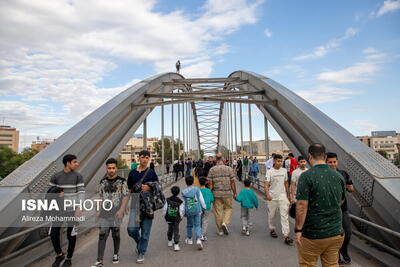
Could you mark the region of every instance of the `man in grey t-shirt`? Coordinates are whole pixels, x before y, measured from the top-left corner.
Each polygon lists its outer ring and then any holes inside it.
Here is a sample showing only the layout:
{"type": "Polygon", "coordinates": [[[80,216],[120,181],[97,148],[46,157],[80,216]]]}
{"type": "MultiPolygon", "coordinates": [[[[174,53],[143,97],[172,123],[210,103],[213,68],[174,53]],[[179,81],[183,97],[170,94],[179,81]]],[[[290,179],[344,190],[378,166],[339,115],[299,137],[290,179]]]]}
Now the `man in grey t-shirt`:
{"type": "MultiPolygon", "coordinates": [[[[79,200],[84,200],[84,196],[85,190],[83,177],[80,173],[75,171],[79,166],[76,155],[67,154],[63,158],[64,169],[51,177],[49,185],[52,186],[56,186],[63,190],[64,195],[64,199],[79,200]]],[[[52,266],[57,267],[64,261],[63,267],[70,267],[72,264],[71,260],[75,248],[77,231],[77,225],[73,222],[69,222],[67,227],[68,247],[67,257],[65,260],[65,255],[61,249],[60,240],[61,223],[53,223],[50,231],[50,235],[53,246],[56,253],[56,258],[52,266]]],[[[70,217],[74,216],[79,217],[81,216],[81,211],[77,210],[67,209],[64,215],[70,217]]]]}

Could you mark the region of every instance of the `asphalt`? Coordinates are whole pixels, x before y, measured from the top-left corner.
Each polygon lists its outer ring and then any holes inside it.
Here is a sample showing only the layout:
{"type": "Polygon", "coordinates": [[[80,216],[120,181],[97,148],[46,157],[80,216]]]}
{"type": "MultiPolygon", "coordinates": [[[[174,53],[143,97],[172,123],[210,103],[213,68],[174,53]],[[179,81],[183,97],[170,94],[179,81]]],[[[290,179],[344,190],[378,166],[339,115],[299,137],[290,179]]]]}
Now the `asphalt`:
{"type": "MultiPolygon", "coordinates": [[[[229,226],[230,232],[229,236],[217,236],[214,217],[211,213],[207,240],[202,251],[197,250],[195,245],[187,245],[183,242],[186,235],[186,219],[182,221],[180,226],[181,240],[181,251],[175,253],[167,244],[167,239],[166,235],[167,225],[160,211],[157,211],[153,224],[148,250],[145,256],[144,265],[148,266],[201,267],[226,266],[241,266],[245,267],[252,266],[297,266],[297,247],[284,244],[279,221],[277,221],[277,231],[280,237],[276,239],[270,238],[267,221],[266,202],[262,195],[258,194],[260,205],[259,209],[253,211],[253,226],[249,237],[241,235],[240,205],[235,201],[234,209],[231,222],[229,226]]],[[[112,264],[113,242],[110,234],[108,240],[104,260],[104,266],[118,266],[123,267],[136,265],[135,242],[128,235],[126,230],[127,218],[125,216],[121,232],[120,263],[112,264]]],[[[94,229],[85,235],[79,236],[74,256],[72,261],[73,266],[88,267],[95,263],[97,254],[98,230],[94,229]]],[[[350,250],[353,261],[352,266],[380,266],[356,251],[350,250]]],[[[33,267],[51,266],[55,255],[51,255],[31,265],[33,267]]],[[[181,189],[185,187],[183,180],[177,182],[181,189]]],[[[170,196],[168,187],[165,195],[170,196]]],[[[293,221],[291,221],[291,229],[293,229],[293,221]]]]}

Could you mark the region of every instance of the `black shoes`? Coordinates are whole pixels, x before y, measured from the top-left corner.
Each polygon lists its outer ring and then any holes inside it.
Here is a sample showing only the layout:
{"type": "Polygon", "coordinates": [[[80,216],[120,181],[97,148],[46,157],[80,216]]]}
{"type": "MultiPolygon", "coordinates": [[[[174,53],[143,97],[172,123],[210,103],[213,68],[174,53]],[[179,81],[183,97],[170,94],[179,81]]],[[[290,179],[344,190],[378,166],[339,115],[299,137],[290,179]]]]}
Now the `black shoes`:
{"type": "Polygon", "coordinates": [[[56,256],[54,263],[53,262],[52,267],[59,267],[62,262],[63,262],[65,258],[65,254],[63,253],[62,255],[58,256],[56,256]]]}

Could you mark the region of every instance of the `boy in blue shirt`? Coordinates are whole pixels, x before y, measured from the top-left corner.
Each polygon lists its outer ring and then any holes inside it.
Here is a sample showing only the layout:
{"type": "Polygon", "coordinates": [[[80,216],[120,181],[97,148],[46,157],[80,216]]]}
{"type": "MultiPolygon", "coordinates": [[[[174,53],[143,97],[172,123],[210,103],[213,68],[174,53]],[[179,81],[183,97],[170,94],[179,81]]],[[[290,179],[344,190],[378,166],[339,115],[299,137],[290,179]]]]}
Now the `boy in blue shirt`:
{"type": "Polygon", "coordinates": [[[254,192],[250,189],[251,181],[247,178],[244,182],[245,187],[239,194],[236,198],[235,200],[241,203],[241,217],[243,226],[242,230],[242,234],[244,234],[247,236],[250,236],[249,227],[251,223],[250,221],[251,217],[250,210],[251,209],[255,207],[257,209],[259,204],[258,199],[254,192]]]}
{"type": "Polygon", "coordinates": [[[196,242],[198,249],[201,250],[203,249],[203,245],[201,239],[202,235],[201,228],[201,219],[202,209],[207,209],[201,192],[199,188],[193,186],[194,179],[192,175],[185,177],[185,181],[188,187],[182,191],[182,196],[184,200],[185,204],[185,215],[187,218],[187,237],[185,241],[186,244],[191,245],[193,244],[192,237],[192,232],[194,226],[195,230],[195,233],[197,241],[196,242]]]}
{"type": "Polygon", "coordinates": [[[209,219],[209,215],[211,210],[211,205],[213,201],[214,203],[214,197],[212,191],[208,188],[206,186],[207,180],[208,179],[204,177],[200,177],[199,181],[201,186],[200,190],[203,196],[206,205],[206,209],[202,211],[201,220],[202,237],[201,240],[206,242],[207,238],[206,236],[209,219]]]}

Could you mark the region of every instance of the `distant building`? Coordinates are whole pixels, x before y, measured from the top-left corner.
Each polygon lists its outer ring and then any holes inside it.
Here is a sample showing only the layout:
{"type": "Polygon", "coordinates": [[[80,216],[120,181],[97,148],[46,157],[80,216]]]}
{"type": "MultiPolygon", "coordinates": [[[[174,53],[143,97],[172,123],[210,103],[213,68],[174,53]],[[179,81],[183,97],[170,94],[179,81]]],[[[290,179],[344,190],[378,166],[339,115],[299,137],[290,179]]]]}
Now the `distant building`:
{"type": "MultiPolygon", "coordinates": [[[[286,156],[291,152],[287,145],[283,141],[279,140],[269,140],[268,145],[269,143],[269,154],[268,158],[273,153],[282,154],[280,155],[286,156]]],[[[266,155],[265,144],[265,140],[258,140],[252,142],[252,148],[253,156],[257,156],[260,159],[265,159],[266,155]]],[[[250,141],[244,141],[243,144],[243,150],[246,151],[249,156],[250,150],[250,141]]],[[[239,146],[238,151],[240,148],[239,146]]]]}
{"type": "Polygon", "coordinates": [[[387,137],[391,136],[392,137],[396,137],[396,131],[372,131],[371,134],[372,137],[387,137]]]}
{"type": "MultiPolygon", "coordinates": [[[[128,141],[126,145],[125,145],[120,153],[121,160],[125,161],[125,162],[127,166],[130,166],[132,162],[133,157],[134,158],[138,161],[138,158],[139,152],[143,150],[143,137],[133,137],[128,140],[128,141]]],[[[158,155],[157,154],[154,148],[154,143],[155,143],[160,139],[156,138],[147,138],[147,149],[150,153],[152,159],[156,159],[158,155]]],[[[139,135],[134,135],[137,136],[139,135]]]]}
{"type": "Polygon", "coordinates": [[[41,140],[37,139],[37,141],[32,141],[31,148],[33,150],[35,150],[39,152],[43,150],[53,142],[56,140],[41,140]]]}
{"type": "Polygon", "coordinates": [[[357,137],[358,139],[369,147],[376,151],[386,151],[389,160],[394,161],[396,155],[399,155],[400,139],[400,133],[396,133],[396,131],[373,131],[370,136],[361,136],[357,137]]]}
{"type": "Polygon", "coordinates": [[[14,152],[18,153],[19,147],[19,131],[16,130],[16,128],[12,128],[11,126],[0,125],[0,145],[4,145],[8,147],[14,151],[14,152]]]}

